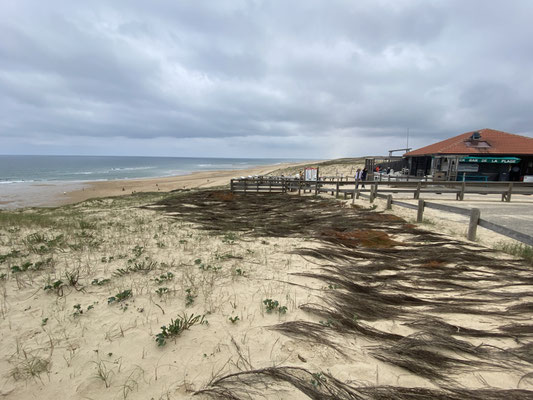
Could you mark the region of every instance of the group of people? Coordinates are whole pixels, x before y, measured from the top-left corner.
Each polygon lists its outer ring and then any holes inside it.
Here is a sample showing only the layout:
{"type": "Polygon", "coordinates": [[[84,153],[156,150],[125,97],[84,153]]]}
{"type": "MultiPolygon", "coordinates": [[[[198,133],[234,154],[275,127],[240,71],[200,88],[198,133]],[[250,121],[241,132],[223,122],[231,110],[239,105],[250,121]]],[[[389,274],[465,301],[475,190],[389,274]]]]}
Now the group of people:
{"type": "Polygon", "coordinates": [[[359,184],[359,180],[360,181],[362,182],[362,186],[364,189],[364,181],[366,180],[368,172],[367,168],[366,167],[362,169],[360,168],[359,167],[356,171],[355,176],[356,183],[357,181],[356,188],[357,188],[359,184]]]}

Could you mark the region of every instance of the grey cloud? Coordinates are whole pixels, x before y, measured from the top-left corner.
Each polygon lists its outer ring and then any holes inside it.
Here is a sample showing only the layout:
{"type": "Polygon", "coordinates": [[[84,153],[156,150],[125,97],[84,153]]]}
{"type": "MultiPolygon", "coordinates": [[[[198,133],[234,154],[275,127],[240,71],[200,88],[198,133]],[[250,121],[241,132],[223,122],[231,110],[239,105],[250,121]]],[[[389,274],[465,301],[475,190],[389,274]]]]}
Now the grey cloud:
{"type": "MultiPolygon", "coordinates": [[[[299,146],[301,157],[351,154],[347,146],[333,146],[327,151],[327,139],[369,144],[377,139],[402,142],[407,127],[416,140],[440,138],[477,128],[490,127],[520,133],[533,132],[531,115],[533,80],[530,75],[533,60],[532,28],[527,18],[533,9],[530,2],[436,1],[413,0],[349,1],[336,0],[326,3],[315,0],[289,2],[256,0],[203,2],[94,1],[89,3],[52,0],[43,4],[20,0],[16,5],[0,4],[0,124],[0,137],[10,138],[8,150],[15,152],[44,138],[79,137],[80,147],[87,138],[122,138],[134,147],[137,142],[159,137],[157,143],[199,144],[231,137],[232,148],[253,148],[256,155],[294,145],[294,138],[306,138],[306,147],[299,146]]],[[[53,143],[43,147],[53,153],[53,143]]]]}

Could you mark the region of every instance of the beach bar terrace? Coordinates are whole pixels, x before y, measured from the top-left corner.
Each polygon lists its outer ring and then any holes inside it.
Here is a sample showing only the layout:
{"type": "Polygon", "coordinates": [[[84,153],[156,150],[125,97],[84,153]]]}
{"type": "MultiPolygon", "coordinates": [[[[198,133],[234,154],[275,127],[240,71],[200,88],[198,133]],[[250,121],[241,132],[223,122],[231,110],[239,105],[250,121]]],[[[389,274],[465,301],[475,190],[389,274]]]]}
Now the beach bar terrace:
{"type": "Polygon", "coordinates": [[[426,146],[405,154],[411,175],[422,176],[431,175],[434,181],[533,181],[533,139],[527,137],[490,129],[483,129],[478,131],[467,132],[440,142],[426,146]]]}

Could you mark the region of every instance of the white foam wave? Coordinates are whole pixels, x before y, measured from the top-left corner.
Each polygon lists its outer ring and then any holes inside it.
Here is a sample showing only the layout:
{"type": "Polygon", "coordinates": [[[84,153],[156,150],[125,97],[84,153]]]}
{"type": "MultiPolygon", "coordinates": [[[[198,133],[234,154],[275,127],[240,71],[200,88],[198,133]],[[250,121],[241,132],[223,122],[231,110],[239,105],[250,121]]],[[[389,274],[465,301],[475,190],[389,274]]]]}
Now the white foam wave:
{"type": "Polygon", "coordinates": [[[123,167],[113,168],[109,171],[107,172],[114,171],[127,171],[144,170],[156,168],[155,166],[145,166],[143,167],[123,167]]]}
{"type": "Polygon", "coordinates": [[[0,184],[5,184],[22,183],[27,183],[36,182],[33,180],[8,180],[4,181],[0,181],[0,184]]]}

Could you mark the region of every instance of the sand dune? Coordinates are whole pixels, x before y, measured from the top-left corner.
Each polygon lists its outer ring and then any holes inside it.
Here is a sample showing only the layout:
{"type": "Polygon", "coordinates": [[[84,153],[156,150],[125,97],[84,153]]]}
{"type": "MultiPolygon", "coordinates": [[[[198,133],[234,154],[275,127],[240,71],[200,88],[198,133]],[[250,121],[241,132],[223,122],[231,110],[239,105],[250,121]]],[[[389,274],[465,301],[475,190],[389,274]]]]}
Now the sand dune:
{"type": "MultiPolygon", "coordinates": [[[[245,398],[292,399],[319,398],[339,399],[414,398],[420,399],[501,398],[527,399],[533,395],[530,316],[532,284],[528,265],[475,243],[429,231],[392,214],[369,209],[366,203],[355,208],[333,199],[285,195],[241,196],[222,190],[182,190],[169,194],[162,191],[196,183],[219,186],[228,178],[200,176],[158,181],[159,192],[141,193],[142,184],[136,182],[126,188],[137,193],[111,198],[99,198],[51,209],[29,209],[0,213],[0,350],[1,396],[10,399],[130,399],[245,398]]],[[[111,182],[94,189],[94,193],[118,194],[111,182]]]]}

